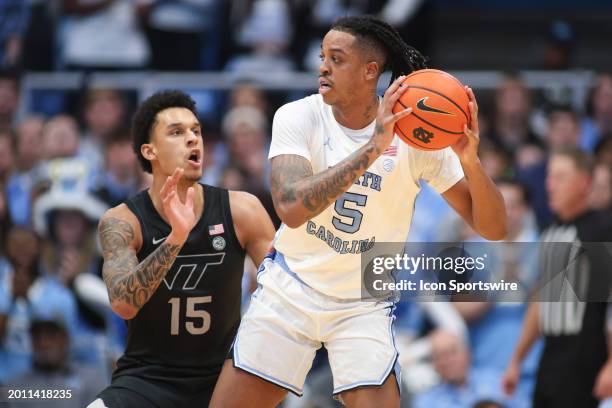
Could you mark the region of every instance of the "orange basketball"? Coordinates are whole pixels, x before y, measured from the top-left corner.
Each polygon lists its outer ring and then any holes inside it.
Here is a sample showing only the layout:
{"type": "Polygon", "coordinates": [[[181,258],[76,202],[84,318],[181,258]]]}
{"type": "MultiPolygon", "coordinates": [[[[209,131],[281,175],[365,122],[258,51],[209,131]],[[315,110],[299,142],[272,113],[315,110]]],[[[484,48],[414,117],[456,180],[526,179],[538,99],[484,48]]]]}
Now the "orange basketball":
{"type": "Polygon", "coordinates": [[[453,76],[443,71],[432,69],[422,69],[414,72],[406,77],[402,84],[408,88],[403,94],[393,108],[394,113],[409,107],[413,109],[412,113],[395,123],[395,132],[403,141],[416,148],[423,150],[438,150],[454,144],[463,134],[463,127],[469,120],[469,113],[468,106],[469,98],[462,83],[453,76]]]}

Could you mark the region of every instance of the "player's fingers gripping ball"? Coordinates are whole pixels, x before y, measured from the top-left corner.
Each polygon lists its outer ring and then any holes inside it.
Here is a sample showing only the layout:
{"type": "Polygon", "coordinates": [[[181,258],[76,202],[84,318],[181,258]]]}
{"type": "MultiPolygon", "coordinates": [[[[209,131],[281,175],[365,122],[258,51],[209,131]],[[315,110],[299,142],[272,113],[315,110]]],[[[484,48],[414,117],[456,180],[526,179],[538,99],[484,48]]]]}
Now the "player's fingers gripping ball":
{"type": "Polygon", "coordinates": [[[416,148],[423,150],[438,150],[454,144],[463,134],[464,125],[469,123],[469,110],[468,106],[469,98],[463,84],[453,76],[443,71],[432,69],[422,69],[414,72],[406,77],[402,84],[408,88],[401,96],[393,108],[394,113],[412,106],[412,114],[400,119],[395,125],[395,132],[403,141],[416,148]]]}

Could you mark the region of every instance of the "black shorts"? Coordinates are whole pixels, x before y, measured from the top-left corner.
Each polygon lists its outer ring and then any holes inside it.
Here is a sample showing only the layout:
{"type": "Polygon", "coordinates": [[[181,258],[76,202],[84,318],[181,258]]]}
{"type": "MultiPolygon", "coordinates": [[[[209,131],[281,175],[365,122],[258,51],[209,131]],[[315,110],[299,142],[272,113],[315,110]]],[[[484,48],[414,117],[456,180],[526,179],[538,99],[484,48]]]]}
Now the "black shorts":
{"type": "Polygon", "coordinates": [[[213,394],[213,388],[203,390],[196,395],[189,395],[169,394],[169,390],[164,388],[159,388],[159,392],[155,393],[148,392],[144,395],[130,389],[111,385],[100,393],[97,397],[103,400],[107,408],[159,408],[174,407],[179,408],[204,407],[208,407],[213,394]]]}

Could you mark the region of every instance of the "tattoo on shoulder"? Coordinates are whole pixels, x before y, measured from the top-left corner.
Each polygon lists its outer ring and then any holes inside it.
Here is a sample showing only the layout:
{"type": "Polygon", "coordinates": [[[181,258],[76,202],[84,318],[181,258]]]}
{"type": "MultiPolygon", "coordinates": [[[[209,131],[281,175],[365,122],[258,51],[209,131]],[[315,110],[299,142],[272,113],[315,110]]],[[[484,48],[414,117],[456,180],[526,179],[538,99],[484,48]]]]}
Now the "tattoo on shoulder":
{"type": "Polygon", "coordinates": [[[99,230],[104,256],[103,277],[109,291],[109,297],[111,301],[122,301],[139,310],[150,298],[173,263],[182,247],[164,242],[146,258],[139,263],[135,252],[129,245],[134,238],[134,231],[132,226],[126,221],[114,218],[108,218],[101,221],[99,230]]]}
{"type": "Polygon", "coordinates": [[[129,245],[133,240],[135,236],[133,227],[126,221],[116,218],[106,218],[101,220],[98,230],[99,232],[102,248],[116,249],[120,247],[129,245]]]}

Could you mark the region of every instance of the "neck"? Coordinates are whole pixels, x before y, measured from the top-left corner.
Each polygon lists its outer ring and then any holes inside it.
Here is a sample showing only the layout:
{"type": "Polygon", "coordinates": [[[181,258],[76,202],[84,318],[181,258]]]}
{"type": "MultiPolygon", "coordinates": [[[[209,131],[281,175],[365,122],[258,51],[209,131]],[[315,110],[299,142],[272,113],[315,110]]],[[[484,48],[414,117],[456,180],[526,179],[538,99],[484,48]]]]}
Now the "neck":
{"type": "Polygon", "coordinates": [[[350,129],[361,129],[367,126],[376,118],[379,101],[378,97],[375,93],[366,99],[364,103],[358,103],[354,101],[348,104],[337,104],[332,107],[332,111],[337,122],[341,125],[350,129]]]}
{"type": "Polygon", "coordinates": [[[569,206],[561,211],[557,211],[557,215],[562,221],[566,222],[571,221],[575,219],[584,213],[588,210],[588,204],[584,199],[579,202],[575,202],[572,206],[569,206]]]}
{"type": "MultiPolygon", "coordinates": [[[[182,178],[177,185],[177,191],[179,199],[182,203],[185,203],[187,191],[189,187],[194,187],[195,191],[194,204],[194,211],[196,215],[201,214],[203,207],[203,200],[202,188],[200,184],[182,178]]],[[[154,174],[152,184],[149,190],[149,194],[151,198],[155,208],[164,220],[168,221],[163,208],[162,200],[160,194],[161,189],[166,180],[166,176],[162,174],[154,174]]]]}

